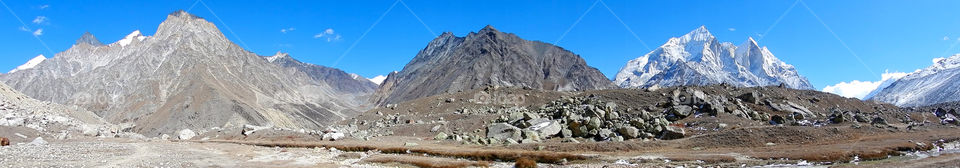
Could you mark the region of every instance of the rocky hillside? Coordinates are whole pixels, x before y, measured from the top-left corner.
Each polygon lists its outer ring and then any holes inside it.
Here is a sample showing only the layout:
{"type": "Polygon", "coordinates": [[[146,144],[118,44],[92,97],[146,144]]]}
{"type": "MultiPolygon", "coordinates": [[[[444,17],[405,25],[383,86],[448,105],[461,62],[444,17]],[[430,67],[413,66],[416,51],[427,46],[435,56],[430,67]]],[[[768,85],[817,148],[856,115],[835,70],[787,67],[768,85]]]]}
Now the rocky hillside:
{"type": "Polygon", "coordinates": [[[214,24],[194,15],[181,11],[177,11],[167,16],[153,36],[146,36],[137,31],[114,43],[103,45],[90,34],[86,34],[69,49],[41,63],[35,67],[8,74],[0,75],[0,80],[31,97],[52,102],[79,106],[94,112],[113,123],[135,123],[134,130],[149,136],[168,134],[187,128],[196,130],[200,128],[239,126],[244,124],[267,125],[289,128],[321,128],[326,124],[355,114],[368,108],[368,103],[361,101],[373,89],[365,80],[353,78],[338,70],[303,64],[288,57],[274,63],[242,48],[227,39],[214,24]],[[356,84],[348,87],[341,87],[346,84],[356,84]]]}
{"type": "Polygon", "coordinates": [[[657,89],[611,89],[576,92],[561,92],[514,88],[492,87],[455,93],[443,94],[413,100],[371,110],[360,115],[356,119],[340,122],[362,131],[359,137],[394,136],[430,137],[472,144],[500,144],[558,142],[609,141],[672,139],[711,134],[726,130],[742,128],[754,128],[777,125],[817,128],[828,126],[870,127],[881,129],[903,129],[921,124],[923,120],[939,120],[928,114],[908,113],[893,105],[869,102],[811,90],[799,90],[776,86],[758,87],[735,87],[731,85],[709,85],[672,87],[657,89]]]}
{"type": "Polygon", "coordinates": [[[347,73],[339,69],[301,62],[293,58],[287,53],[278,52],[274,56],[264,57],[267,61],[281,66],[289,71],[296,72],[303,72],[313,80],[322,82],[328,84],[335,91],[337,95],[349,95],[345,97],[353,98],[352,102],[368,102],[369,97],[379,86],[371,81],[354,74],[347,73]]]}
{"type": "Polygon", "coordinates": [[[738,46],[728,42],[721,42],[702,26],[685,35],[673,38],[660,47],[643,56],[630,61],[624,66],[616,76],[615,83],[621,87],[628,88],[662,87],[688,85],[705,85],[726,83],[741,87],[764,86],[783,84],[788,87],[798,89],[814,89],[806,78],[800,75],[793,66],[785,63],[777,58],[765,47],[761,47],[751,37],[744,43],[738,46]]]}
{"type": "Polygon", "coordinates": [[[33,99],[23,94],[18,92],[5,84],[0,83],[0,137],[15,138],[13,139],[22,142],[30,138],[43,137],[61,139],[67,139],[82,135],[91,136],[113,136],[112,134],[120,132],[120,128],[108,123],[93,113],[74,106],[67,106],[33,99]]]}
{"type": "Polygon", "coordinates": [[[933,65],[926,68],[909,74],[897,80],[884,88],[879,88],[879,92],[868,100],[871,100],[890,103],[900,106],[920,106],[929,105],[946,102],[960,101],[960,70],[960,54],[946,58],[935,60],[933,65]]]}
{"type": "Polygon", "coordinates": [[[380,88],[377,99],[378,104],[395,103],[443,93],[451,93],[492,86],[524,87],[535,89],[563,91],[576,91],[612,88],[616,87],[601,73],[596,69],[587,65],[581,57],[560,47],[537,41],[524,40],[514,34],[501,32],[489,25],[477,32],[471,32],[465,37],[457,37],[448,32],[437,37],[400,71],[389,75],[380,88]]]}

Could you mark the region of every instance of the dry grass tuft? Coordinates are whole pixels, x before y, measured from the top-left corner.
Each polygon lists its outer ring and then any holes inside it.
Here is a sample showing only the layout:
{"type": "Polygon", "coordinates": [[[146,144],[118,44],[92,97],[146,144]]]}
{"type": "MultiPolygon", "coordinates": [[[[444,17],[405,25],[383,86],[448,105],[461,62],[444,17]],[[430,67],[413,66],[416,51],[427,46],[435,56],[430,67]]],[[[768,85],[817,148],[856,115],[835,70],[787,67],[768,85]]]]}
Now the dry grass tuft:
{"type": "Polygon", "coordinates": [[[514,165],[514,168],[537,168],[537,162],[529,158],[524,157],[522,158],[517,159],[514,165]]]}
{"type": "Polygon", "coordinates": [[[462,161],[447,159],[440,159],[423,157],[419,156],[414,156],[394,155],[392,156],[380,156],[372,157],[362,160],[366,162],[379,163],[395,163],[406,164],[415,166],[423,168],[452,168],[475,167],[489,167],[489,162],[462,161]]]}
{"type": "Polygon", "coordinates": [[[774,155],[767,157],[761,157],[761,159],[775,159],[786,158],[798,160],[803,160],[825,162],[847,162],[853,160],[854,157],[858,157],[861,160],[876,160],[885,159],[889,156],[903,155],[902,151],[913,151],[928,150],[932,149],[932,145],[927,144],[921,145],[915,143],[903,142],[898,143],[884,144],[884,146],[877,146],[854,149],[845,148],[821,149],[814,151],[797,151],[774,155]]]}

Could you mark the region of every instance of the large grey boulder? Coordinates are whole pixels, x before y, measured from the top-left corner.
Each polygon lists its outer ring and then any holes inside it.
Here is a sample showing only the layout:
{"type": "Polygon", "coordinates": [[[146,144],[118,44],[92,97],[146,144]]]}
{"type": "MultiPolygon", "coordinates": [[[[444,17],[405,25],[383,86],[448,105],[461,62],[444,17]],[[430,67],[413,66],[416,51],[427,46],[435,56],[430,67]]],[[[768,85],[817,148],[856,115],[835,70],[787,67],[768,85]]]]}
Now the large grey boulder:
{"type": "Polygon", "coordinates": [[[495,123],[487,126],[487,133],[486,138],[494,138],[502,140],[506,140],[508,137],[515,140],[519,139],[523,139],[521,133],[521,129],[511,125],[504,123],[495,123]]]}
{"type": "Polygon", "coordinates": [[[692,108],[688,106],[682,105],[678,105],[671,107],[667,112],[667,118],[671,121],[676,121],[685,118],[691,114],[692,112],[692,108]]]}
{"type": "Polygon", "coordinates": [[[749,102],[755,104],[759,104],[759,95],[757,92],[751,91],[752,92],[745,93],[735,97],[745,102],[749,102]]]}
{"type": "Polygon", "coordinates": [[[679,139],[685,137],[685,132],[682,128],[673,126],[668,126],[661,132],[661,136],[660,139],[668,140],[675,139],[679,139]]]}
{"type": "Polygon", "coordinates": [[[625,126],[627,127],[620,127],[622,128],[618,129],[618,132],[626,138],[631,139],[640,137],[639,136],[639,129],[629,126],[625,126]]]}
{"type": "Polygon", "coordinates": [[[541,135],[539,136],[545,138],[553,136],[561,132],[562,128],[562,127],[559,121],[555,120],[548,120],[544,122],[534,123],[530,124],[532,125],[529,129],[536,131],[541,135]]]}

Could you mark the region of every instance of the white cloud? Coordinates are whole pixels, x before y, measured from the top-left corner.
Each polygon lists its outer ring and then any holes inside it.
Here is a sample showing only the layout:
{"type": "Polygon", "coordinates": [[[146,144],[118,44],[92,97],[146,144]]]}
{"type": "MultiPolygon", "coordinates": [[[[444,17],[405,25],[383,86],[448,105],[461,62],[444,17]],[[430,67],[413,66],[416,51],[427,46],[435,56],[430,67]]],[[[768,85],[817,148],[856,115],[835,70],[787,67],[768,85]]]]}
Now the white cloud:
{"type": "Polygon", "coordinates": [[[19,30],[27,32],[33,32],[31,30],[25,27],[21,26],[19,29],[19,30]]]}
{"type": "Polygon", "coordinates": [[[729,31],[736,31],[736,28],[728,28],[729,31]]]}
{"type": "Polygon", "coordinates": [[[336,34],[334,29],[330,28],[329,28],[324,31],[313,36],[313,37],[318,39],[321,38],[326,38],[327,43],[328,42],[341,40],[342,38],[343,37],[339,34],[336,34]]]}
{"type": "Polygon", "coordinates": [[[831,93],[839,95],[845,97],[862,99],[873,91],[877,89],[882,84],[889,80],[896,80],[908,74],[903,72],[886,72],[881,75],[881,79],[878,81],[864,81],[854,80],[850,82],[841,82],[834,85],[827,86],[822,89],[822,91],[831,93]]]}
{"type": "Polygon", "coordinates": [[[45,9],[51,7],[48,5],[42,5],[38,8],[43,9],[45,9]]]}
{"type": "Polygon", "coordinates": [[[297,30],[293,27],[288,28],[279,30],[283,33],[291,32],[292,31],[297,30]]]}
{"type": "Polygon", "coordinates": [[[339,35],[334,36],[336,37],[331,38],[327,38],[327,42],[335,41],[337,40],[341,40],[342,38],[342,36],[338,34],[339,35]]]}
{"type": "Polygon", "coordinates": [[[35,24],[41,24],[46,22],[47,21],[47,17],[43,16],[37,16],[32,22],[35,24]]]}
{"type": "Polygon", "coordinates": [[[34,36],[39,36],[43,34],[43,30],[44,29],[40,28],[36,30],[32,33],[34,36]]]}
{"type": "Polygon", "coordinates": [[[949,40],[950,40],[950,37],[946,36],[944,36],[943,39],[944,41],[949,40]]]}
{"type": "Polygon", "coordinates": [[[367,79],[374,83],[378,84],[379,86],[386,78],[386,76],[382,75],[378,75],[378,76],[371,78],[367,79]]]}

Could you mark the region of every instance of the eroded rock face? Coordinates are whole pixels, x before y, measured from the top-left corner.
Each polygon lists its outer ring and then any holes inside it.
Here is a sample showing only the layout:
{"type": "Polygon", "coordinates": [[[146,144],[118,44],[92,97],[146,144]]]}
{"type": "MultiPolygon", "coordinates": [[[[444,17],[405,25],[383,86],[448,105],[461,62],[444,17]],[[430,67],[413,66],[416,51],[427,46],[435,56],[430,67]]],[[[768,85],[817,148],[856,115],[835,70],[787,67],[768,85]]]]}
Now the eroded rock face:
{"type": "Polygon", "coordinates": [[[443,93],[451,93],[492,86],[526,87],[534,89],[568,91],[577,91],[616,88],[602,73],[587,64],[581,57],[565,49],[542,42],[525,40],[513,34],[500,32],[489,25],[478,32],[469,34],[465,37],[456,37],[451,33],[444,33],[432,41],[399,72],[390,74],[381,86],[377,96],[378,104],[382,105],[401,102],[443,93]]]}

